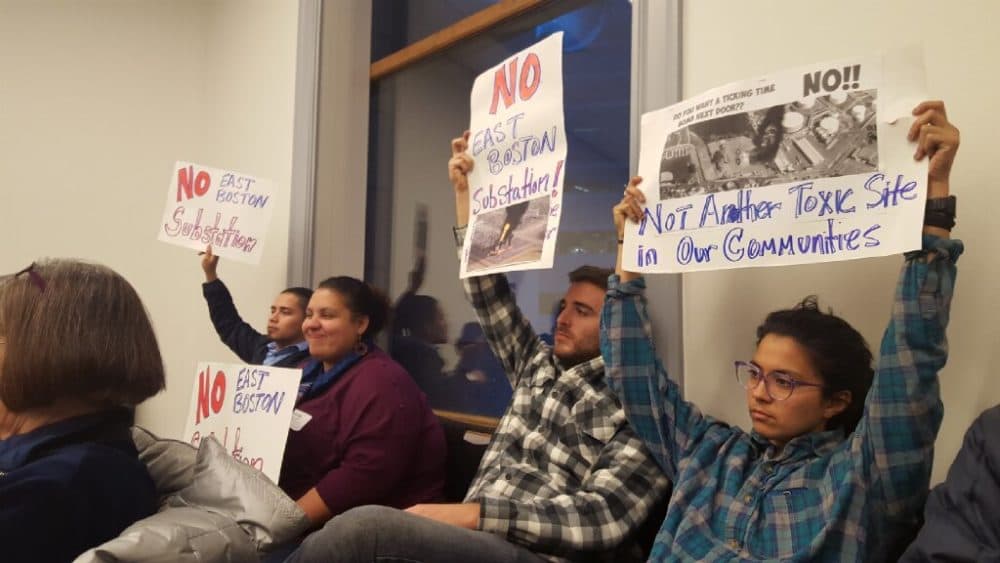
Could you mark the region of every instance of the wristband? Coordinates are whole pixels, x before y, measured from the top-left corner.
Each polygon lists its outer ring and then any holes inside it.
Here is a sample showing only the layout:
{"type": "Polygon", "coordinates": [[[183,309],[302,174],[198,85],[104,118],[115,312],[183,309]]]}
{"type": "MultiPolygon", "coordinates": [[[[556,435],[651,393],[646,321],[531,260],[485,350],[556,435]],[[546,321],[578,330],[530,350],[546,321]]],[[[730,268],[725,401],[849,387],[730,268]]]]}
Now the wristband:
{"type": "Polygon", "coordinates": [[[957,200],[955,196],[950,196],[942,198],[933,198],[927,199],[925,206],[924,225],[934,227],[942,228],[950,231],[954,227],[956,214],[957,200]]]}

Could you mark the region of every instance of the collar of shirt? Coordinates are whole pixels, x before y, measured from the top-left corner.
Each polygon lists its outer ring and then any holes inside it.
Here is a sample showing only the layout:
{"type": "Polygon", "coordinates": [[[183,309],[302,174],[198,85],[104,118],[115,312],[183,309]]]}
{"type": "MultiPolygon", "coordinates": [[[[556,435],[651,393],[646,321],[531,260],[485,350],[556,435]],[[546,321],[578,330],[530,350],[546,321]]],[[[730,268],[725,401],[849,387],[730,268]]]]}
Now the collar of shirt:
{"type": "Polygon", "coordinates": [[[770,441],[755,431],[750,432],[751,439],[758,453],[777,461],[797,461],[802,459],[822,456],[830,452],[840,445],[845,440],[842,431],[838,429],[828,431],[812,432],[795,438],[788,442],[780,452],[775,453],[776,448],[770,441]]]}
{"type": "MultiPolygon", "coordinates": [[[[299,388],[297,403],[300,403],[319,394],[328,388],[350,368],[364,356],[352,350],[347,356],[335,364],[328,370],[324,371],[322,362],[312,359],[303,369],[303,373],[299,388]]],[[[369,352],[375,344],[367,340],[369,352]]]]}
{"type": "Polygon", "coordinates": [[[601,379],[604,374],[604,364],[602,356],[599,355],[589,360],[579,363],[567,368],[553,355],[551,365],[556,369],[546,370],[539,370],[532,379],[531,385],[534,387],[545,387],[555,380],[561,377],[577,378],[592,382],[601,379]]]}
{"type": "Polygon", "coordinates": [[[587,361],[579,363],[569,368],[561,368],[561,373],[572,374],[588,381],[595,381],[602,378],[604,374],[604,363],[602,355],[599,355],[587,361]]]}
{"type": "Polygon", "coordinates": [[[304,340],[299,342],[279,349],[277,343],[273,341],[268,342],[266,346],[267,352],[263,362],[264,365],[272,365],[284,357],[296,352],[303,352],[308,350],[308,342],[304,340]]]}
{"type": "Polygon", "coordinates": [[[48,451],[74,443],[87,442],[95,442],[113,444],[131,444],[131,436],[129,430],[133,420],[133,413],[124,407],[75,417],[49,424],[27,433],[13,436],[5,440],[0,440],[0,471],[11,471],[45,455],[48,451]]]}

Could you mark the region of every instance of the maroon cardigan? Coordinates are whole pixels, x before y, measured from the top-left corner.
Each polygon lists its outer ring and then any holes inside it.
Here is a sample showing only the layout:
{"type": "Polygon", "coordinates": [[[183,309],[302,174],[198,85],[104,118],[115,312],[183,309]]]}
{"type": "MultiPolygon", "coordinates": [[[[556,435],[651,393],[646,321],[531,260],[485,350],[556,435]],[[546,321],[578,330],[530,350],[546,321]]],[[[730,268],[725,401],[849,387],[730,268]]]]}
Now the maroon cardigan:
{"type": "Polygon", "coordinates": [[[445,440],[443,431],[424,394],[405,370],[382,351],[374,348],[340,377],[326,391],[299,404],[296,408],[313,417],[299,431],[290,430],[282,465],[279,486],[294,499],[299,499],[314,486],[333,516],[360,505],[375,504],[403,508],[419,503],[441,501],[445,477],[445,440]]]}

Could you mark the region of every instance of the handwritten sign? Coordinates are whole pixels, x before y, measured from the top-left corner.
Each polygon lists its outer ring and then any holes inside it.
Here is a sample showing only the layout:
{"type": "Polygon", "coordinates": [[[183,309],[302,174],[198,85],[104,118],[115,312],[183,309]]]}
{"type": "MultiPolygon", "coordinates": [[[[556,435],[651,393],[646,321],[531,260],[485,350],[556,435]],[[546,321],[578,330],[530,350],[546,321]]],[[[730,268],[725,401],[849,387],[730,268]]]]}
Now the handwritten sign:
{"type": "Polygon", "coordinates": [[[914,145],[906,140],[913,107],[925,98],[922,52],[911,49],[796,68],[750,81],[729,84],[668,107],[642,116],[639,172],[647,202],[643,221],[626,226],[623,261],[626,270],[650,272],[676,272],[821,262],[887,255],[919,248],[927,172],[926,162],[913,161],[914,145]]]}
{"type": "Polygon", "coordinates": [[[277,482],[302,370],[261,366],[201,362],[198,366],[198,372],[194,387],[184,436],[184,440],[197,447],[203,438],[212,435],[238,460],[264,472],[268,477],[277,482]]]}
{"type": "Polygon", "coordinates": [[[562,33],[556,33],[509,58],[478,76],[472,88],[469,152],[476,164],[469,176],[470,194],[470,220],[463,250],[460,274],[462,278],[496,272],[552,267],[560,217],[567,145],[565,135],[562,76],[562,33]]]}
{"type": "Polygon", "coordinates": [[[259,263],[263,248],[263,242],[270,220],[273,207],[273,187],[271,181],[232,171],[178,161],[175,166],[167,192],[167,200],[158,235],[159,240],[192,249],[202,250],[211,244],[215,255],[253,264],[259,263]]]}

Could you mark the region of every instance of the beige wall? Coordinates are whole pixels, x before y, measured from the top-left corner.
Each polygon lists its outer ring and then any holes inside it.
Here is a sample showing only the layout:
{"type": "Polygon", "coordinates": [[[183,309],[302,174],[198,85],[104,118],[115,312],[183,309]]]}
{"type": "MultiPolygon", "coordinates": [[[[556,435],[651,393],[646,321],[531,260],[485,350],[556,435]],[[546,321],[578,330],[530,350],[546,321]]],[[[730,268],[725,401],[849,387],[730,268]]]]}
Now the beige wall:
{"type": "MultiPolygon", "coordinates": [[[[934,482],[942,479],[960,444],[965,429],[981,410],[1000,401],[1000,380],[995,373],[1000,362],[1000,301],[994,298],[1000,266],[991,253],[999,240],[990,211],[1000,206],[1000,195],[987,165],[994,160],[995,142],[989,138],[999,129],[994,104],[1000,81],[993,56],[1000,51],[1000,38],[993,27],[1000,18],[1000,3],[984,0],[947,3],[905,0],[871,2],[862,0],[826,1],[777,0],[749,2],[733,0],[687,0],[683,5],[683,42],[684,96],[690,96],[708,88],[784,68],[916,43],[925,47],[929,93],[947,102],[949,117],[962,130],[962,145],[955,166],[952,186],[959,199],[959,223],[953,233],[967,242],[967,251],[961,261],[950,329],[951,358],[941,377],[946,412],[936,451],[934,482]]],[[[835,264],[692,274],[684,276],[685,383],[687,395],[707,412],[746,427],[749,422],[742,394],[732,378],[731,360],[752,355],[754,327],[769,310],[789,306],[812,292],[858,327],[876,350],[888,316],[899,256],[835,264]]]]}
{"type": "Polygon", "coordinates": [[[262,329],[268,304],[285,283],[288,230],[287,194],[291,173],[297,2],[266,0],[77,0],[0,0],[0,241],[0,272],[15,271],[40,256],[78,257],[107,264],[125,275],[137,288],[152,316],[168,371],[167,391],[141,406],[138,421],[165,435],[180,435],[187,412],[194,367],[198,360],[235,360],[212,330],[200,288],[202,276],[196,253],[155,240],[173,162],[181,159],[238,170],[274,180],[277,205],[259,267],[223,261],[219,269],[247,320],[262,329]]]}
{"type": "MultiPolygon", "coordinates": [[[[139,420],[158,432],[174,436],[182,430],[196,360],[234,358],[212,333],[200,292],[201,271],[194,253],[155,241],[155,234],[172,161],[186,159],[272,178],[281,194],[291,181],[297,2],[272,0],[63,0],[0,0],[0,241],[0,272],[15,271],[38,256],[75,256],[103,262],[119,270],[135,284],[153,316],[168,368],[168,391],[140,408],[139,420]]],[[[1000,306],[991,296],[1000,268],[989,256],[989,245],[1000,239],[989,229],[989,211],[1000,203],[987,171],[990,131],[997,129],[992,95],[1000,86],[990,58],[1000,47],[991,23],[1000,19],[1000,4],[987,0],[943,4],[926,1],[840,2],[689,0],[683,3],[684,95],[777,69],[912,43],[925,44],[929,92],[947,101],[951,118],[962,128],[963,142],[954,175],[954,191],[960,198],[957,234],[970,245],[962,260],[951,328],[952,358],[941,377],[946,414],[937,452],[935,479],[941,479],[969,423],[981,409],[1000,401],[1000,384],[991,372],[1000,362],[1000,306]]],[[[813,292],[858,326],[875,347],[886,320],[898,257],[825,265],[684,275],[684,349],[686,393],[708,412],[744,426],[748,422],[740,392],[732,380],[730,361],[752,355],[754,328],[765,313],[813,292]]],[[[261,327],[267,305],[284,284],[289,227],[287,206],[276,209],[262,264],[258,267],[223,262],[220,269],[248,320],[261,327]]],[[[432,211],[432,253],[428,287],[453,286],[457,271],[446,235],[452,217],[432,211]]],[[[326,192],[329,209],[357,222],[360,193],[354,180],[332,188],[337,175],[320,167],[317,190],[326,192]]],[[[412,230],[412,202],[425,199],[437,209],[441,178],[409,177],[409,204],[395,208],[396,229],[412,230]]],[[[316,263],[341,265],[352,272],[360,268],[361,256],[335,254],[337,232],[316,242],[316,263]]],[[[448,147],[427,147],[412,130],[413,158],[445,154],[448,147]]],[[[392,262],[393,296],[410,265],[399,254],[392,262]]],[[[455,126],[431,120],[426,125],[448,135],[455,126]]],[[[456,331],[464,310],[447,304],[456,331]]],[[[363,100],[342,91],[340,109],[363,100]]],[[[339,61],[357,75],[364,62],[339,61]]],[[[356,175],[359,163],[344,162],[345,170],[356,175]]],[[[319,129],[337,134],[332,121],[319,129]]],[[[335,24],[327,3],[326,26],[335,24]]]]}

